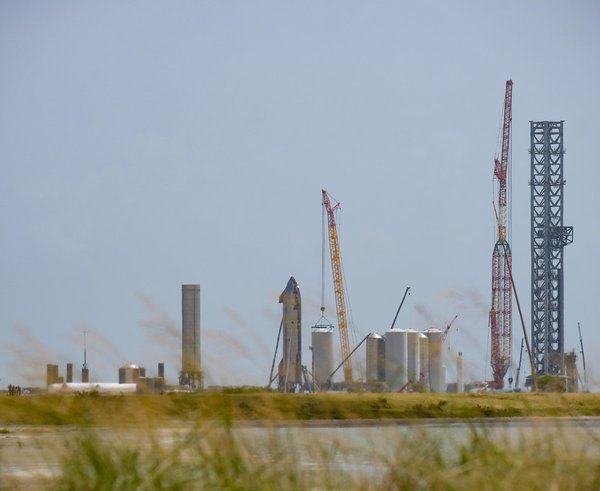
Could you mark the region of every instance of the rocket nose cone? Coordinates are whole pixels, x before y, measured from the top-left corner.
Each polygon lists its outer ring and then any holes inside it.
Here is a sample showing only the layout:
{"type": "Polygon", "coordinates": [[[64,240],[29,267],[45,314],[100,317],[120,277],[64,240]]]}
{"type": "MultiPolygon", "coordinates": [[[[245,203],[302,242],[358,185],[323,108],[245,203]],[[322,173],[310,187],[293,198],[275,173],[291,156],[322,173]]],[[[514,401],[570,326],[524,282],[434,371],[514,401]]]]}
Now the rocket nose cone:
{"type": "Polygon", "coordinates": [[[294,292],[297,288],[298,286],[296,281],[294,277],[292,275],[289,280],[286,287],[285,291],[288,292],[294,292]]]}
{"type": "Polygon", "coordinates": [[[291,295],[295,295],[299,294],[299,290],[298,285],[296,281],[292,275],[289,280],[283,292],[281,293],[279,301],[282,302],[284,297],[290,296],[291,295]]]}

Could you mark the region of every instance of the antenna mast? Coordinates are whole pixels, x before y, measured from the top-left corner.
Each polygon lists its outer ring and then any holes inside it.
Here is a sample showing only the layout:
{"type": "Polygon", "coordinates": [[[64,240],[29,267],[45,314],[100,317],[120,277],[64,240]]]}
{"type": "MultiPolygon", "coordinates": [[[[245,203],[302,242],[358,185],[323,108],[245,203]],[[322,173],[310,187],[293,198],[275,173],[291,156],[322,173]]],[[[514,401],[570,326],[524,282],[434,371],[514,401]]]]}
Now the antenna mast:
{"type": "Polygon", "coordinates": [[[82,368],[85,370],[89,369],[88,368],[87,365],[87,358],[86,339],[87,331],[83,331],[84,345],[84,350],[83,355],[84,353],[84,359],[82,368]]]}
{"type": "Polygon", "coordinates": [[[81,374],[81,379],[82,383],[88,383],[89,381],[89,370],[87,364],[87,338],[86,340],[87,335],[87,331],[83,331],[84,345],[84,356],[81,374]]]}

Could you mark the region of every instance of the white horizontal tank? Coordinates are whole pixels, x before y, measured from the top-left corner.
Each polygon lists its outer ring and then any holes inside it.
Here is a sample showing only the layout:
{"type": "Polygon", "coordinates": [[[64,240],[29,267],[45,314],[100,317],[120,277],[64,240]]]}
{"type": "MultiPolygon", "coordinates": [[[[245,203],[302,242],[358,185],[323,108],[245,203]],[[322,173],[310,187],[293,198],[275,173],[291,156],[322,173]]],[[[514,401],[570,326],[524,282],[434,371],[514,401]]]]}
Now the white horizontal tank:
{"type": "Polygon", "coordinates": [[[47,388],[50,393],[90,393],[113,394],[117,394],[136,393],[137,387],[135,383],[74,383],[52,384],[47,388]]]}

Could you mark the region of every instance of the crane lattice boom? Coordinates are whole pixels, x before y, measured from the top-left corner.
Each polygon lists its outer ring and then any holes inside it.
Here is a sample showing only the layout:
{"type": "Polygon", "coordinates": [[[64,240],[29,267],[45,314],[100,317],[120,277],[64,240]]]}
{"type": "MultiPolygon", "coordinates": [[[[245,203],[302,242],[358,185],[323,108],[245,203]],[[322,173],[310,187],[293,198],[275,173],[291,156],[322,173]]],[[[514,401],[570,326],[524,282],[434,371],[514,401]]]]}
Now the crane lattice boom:
{"type": "Polygon", "coordinates": [[[444,343],[447,337],[452,325],[458,316],[458,314],[456,314],[452,320],[447,324],[446,328],[443,332],[442,337],[442,343],[444,343]]]}
{"type": "Polygon", "coordinates": [[[493,250],[492,263],[492,304],[490,312],[491,364],[493,372],[494,384],[497,388],[502,388],[504,384],[504,377],[511,362],[512,310],[512,296],[510,276],[510,271],[512,260],[508,234],[509,198],[508,182],[512,117],[512,80],[507,80],[506,85],[504,102],[502,142],[500,159],[495,158],[494,165],[494,176],[498,182],[498,194],[496,198],[498,212],[497,219],[497,240],[493,250]]]}
{"type": "Polygon", "coordinates": [[[512,122],[512,80],[506,81],[506,87],[504,105],[504,115],[502,139],[502,146],[500,160],[495,159],[494,171],[494,175],[498,180],[499,184],[498,201],[498,209],[499,213],[498,222],[498,241],[501,243],[508,240],[507,233],[507,209],[508,205],[507,201],[508,169],[510,150],[511,124],[512,122]]]}
{"type": "Polygon", "coordinates": [[[337,202],[332,207],[330,197],[326,191],[322,189],[322,201],[328,216],[328,229],[332,271],[336,302],[336,307],[341,344],[342,360],[345,360],[343,364],[344,380],[346,383],[351,382],[353,377],[352,370],[352,364],[349,358],[350,348],[344,291],[342,270],[338,236],[334,212],[341,205],[337,202]]]}

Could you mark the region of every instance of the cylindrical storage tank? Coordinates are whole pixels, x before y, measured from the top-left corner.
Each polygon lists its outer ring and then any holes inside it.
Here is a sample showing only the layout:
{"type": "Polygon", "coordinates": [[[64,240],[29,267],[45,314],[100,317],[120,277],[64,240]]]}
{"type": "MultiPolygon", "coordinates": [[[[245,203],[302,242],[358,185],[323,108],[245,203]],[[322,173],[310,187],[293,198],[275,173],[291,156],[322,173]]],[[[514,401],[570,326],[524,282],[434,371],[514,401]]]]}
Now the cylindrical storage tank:
{"type": "Polygon", "coordinates": [[[445,392],[445,380],[442,380],[442,342],[443,332],[437,329],[431,328],[425,331],[425,333],[428,337],[429,357],[429,380],[430,390],[433,392],[445,392]]]}
{"type": "Polygon", "coordinates": [[[446,365],[442,365],[441,368],[441,380],[442,390],[439,392],[447,392],[446,378],[447,376],[447,369],[446,365]]]}
{"type": "Polygon", "coordinates": [[[366,380],[368,383],[377,382],[381,382],[385,380],[385,342],[383,337],[377,334],[373,333],[368,336],[366,343],[366,380]]]}
{"type": "Polygon", "coordinates": [[[73,381],[73,364],[71,363],[67,363],[66,368],[66,382],[68,383],[72,383],[73,381]]]}
{"type": "Polygon", "coordinates": [[[200,285],[196,284],[182,284],[182,291],[182,385],[191,385],[197,388],[201,383],[200,333],[200,285]]]}
{"type": "Polygon", "coordinates": [[[462,352],[458,352],[457,363],[457,393],[464,393],[464,366],[462,352]]]}
{"type": "Polygon", "coordinates": [[[311,336],[313,363],[313,373],[314,381],[317,386],[315,390],[324,387],[334,369],[334,336],[332,327],[325,326],[321,327],[313,327],[311,336]]]}
{"type": "Polygon", "coordinates": [[[407,368],[408,380],[414,383],[419,382],[420,370],[420,350],[419,352],[420,338],[421,334],[415,330],[407,330],[407,368]]]}
{"type": "Polygon", "coordinates": [[[407,331],[399,329],[390,329],[385,334],[385,365],[386,381],[391,391],[397,391],[403,388],[406,384],[408,380],[407,374],[408,362],[408,354],[407,331]]]}
{"type": "Polygon", "coordinates": [[[140,369],[137,365],[133,364],[127,364],[119,368],[119,384],[128,384],[135,383],[140,376],[140,369]]]}
{"type": "Polygon", "coordinates": [[[430,390],[429,381],[429,347],[428,338],[424,333],[420,333],[419,347],[420,359],[420,372],[419,381],[422,387],[422,390],[426,392],[430,390]]]}
{"type": "Polygon", "coordinates": [[[47,364],[47,386],[58,383],[59,373],[58,369],[58,365],[54,364],[47,364]]]}

